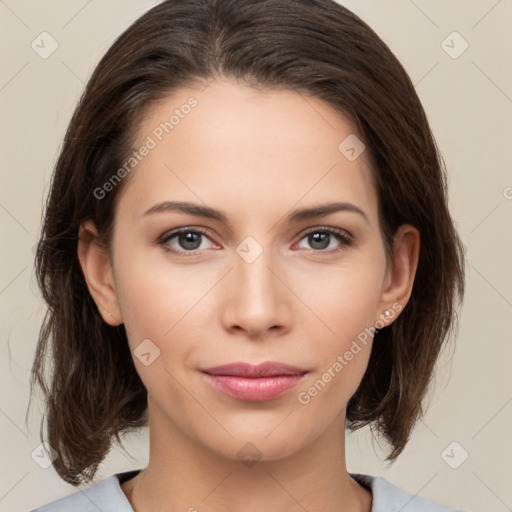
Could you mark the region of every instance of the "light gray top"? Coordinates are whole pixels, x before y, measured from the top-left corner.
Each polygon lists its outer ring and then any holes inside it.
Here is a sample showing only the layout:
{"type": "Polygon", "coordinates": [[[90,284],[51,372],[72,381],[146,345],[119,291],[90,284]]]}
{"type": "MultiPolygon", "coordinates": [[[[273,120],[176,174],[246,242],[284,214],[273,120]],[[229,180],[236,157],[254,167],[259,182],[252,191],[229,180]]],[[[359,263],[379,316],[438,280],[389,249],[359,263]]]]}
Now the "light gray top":
{"type": "MultiPolygon", "coordinates": [[[[126,472],[117,473],[99,482],[86,490],[80,490],[35,509],[29,512],[134,512],[120,485],[123,482],[135,476],[141,470],[134,470],[126,472]]],[[[373,493],[373,502],[371,512],[465,512],[460,509],[456,509],[439,504],[427,499],[407,493],[382,477],[350,473],[351,477],[373,493]]]]}

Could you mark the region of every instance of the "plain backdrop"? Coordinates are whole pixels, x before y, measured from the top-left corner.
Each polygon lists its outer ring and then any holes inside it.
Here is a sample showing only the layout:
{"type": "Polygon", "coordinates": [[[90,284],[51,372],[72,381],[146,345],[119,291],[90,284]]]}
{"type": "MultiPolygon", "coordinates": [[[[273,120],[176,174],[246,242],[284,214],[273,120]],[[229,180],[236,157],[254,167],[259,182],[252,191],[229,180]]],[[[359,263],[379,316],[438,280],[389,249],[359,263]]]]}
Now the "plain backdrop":
{"type": "MultiPolygon", "coordinates": [[[[349,471],[383,476],[408,492],[475,512],[512,510],[512,488],[510,484],[512,397],[511,375],[512,261],[512,0],[348,0],[342,2],[372,26],[402,62],[415,85],[448,168],[451,213],[467,249],[467,294],[460,318],[460,333],[440,358],[426,416],[417,426],[405,451],[388,470],[384,461],[387,445],[372,440],[369,428],[348,435],[347,462],[349,471]]],[[[140,0],[0,0],[0,24],[2,63],[0,71],[1,145],[0,229],[1,249],[0,282],[0,432],[0,511],[23,512],[77,490],[59,479],[52,467],[42,468],[34,459],[39,446],[40,396],[35,401],[27,425],[25,419],[29,394],[29,375],[44,307],[33,276],[34,248],[40,229],[41,213],[49,182],[67,124],[88,77],[110,44],[129,24],[157,2],[140,0]],[[47,37],[46,52],[58,45],[52,54],[43,58],[31,44],[47,37]]],[[[147,463],[148,445],[146,430],[125,440],[131,457],[115,446],[97,474],[96,482],[116,472],[142,468],[147,463]]]]}

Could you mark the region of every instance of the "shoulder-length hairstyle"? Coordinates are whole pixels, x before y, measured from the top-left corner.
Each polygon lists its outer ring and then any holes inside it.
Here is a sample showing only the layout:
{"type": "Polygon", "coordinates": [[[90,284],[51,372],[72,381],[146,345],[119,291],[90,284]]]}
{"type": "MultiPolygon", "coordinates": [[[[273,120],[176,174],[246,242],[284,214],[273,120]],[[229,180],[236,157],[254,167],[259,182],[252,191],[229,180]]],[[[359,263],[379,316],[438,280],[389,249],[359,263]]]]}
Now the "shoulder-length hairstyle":
{"type": "Polygon", "coordinates": [[[390,49],[364,21],[333,0],[166,0],[145,13],[116,40],[94,70],[70,122],[53,175],[36,256],[36,276],[48,309],[41,329],[31,376],[31,396],[36,382],[42,387],[46,404],[40,431],[42,441],[45,418],[49,443],[58,456],[52,463],[60,477],[74,486],[91,480],[116,439],[122,445],[119,435],[147,425],[147,392],[137,373],[123,325],[111,327],[103,321],[85,283],[77,255],[79,225],[92,218],[106,247],[111,239],[115,203],[128,178],[100,199],[97,193],[132,152],[138,128],[151,106],[179,88],[207,83],[221,76],[255,87],[290,90],[322,99],[356,125],[373,162],[372,171],[378,198],[380,227],[388,258],[392,257],[392,238],[400,224],[410,223],[421,232],[421,244],[418,268],[409,302],[394,323],[377,331],[367,371],[347,406],[347,427],[353,431],[368,424],[390,443],[391,451],[386,460],[393,462],[405,447],[415,423],[424,415],[423,403],[440,350],[457,324],[457,309],[464,295],[464,250],[449,213],[445,167],[412,81],[390,49]]]}

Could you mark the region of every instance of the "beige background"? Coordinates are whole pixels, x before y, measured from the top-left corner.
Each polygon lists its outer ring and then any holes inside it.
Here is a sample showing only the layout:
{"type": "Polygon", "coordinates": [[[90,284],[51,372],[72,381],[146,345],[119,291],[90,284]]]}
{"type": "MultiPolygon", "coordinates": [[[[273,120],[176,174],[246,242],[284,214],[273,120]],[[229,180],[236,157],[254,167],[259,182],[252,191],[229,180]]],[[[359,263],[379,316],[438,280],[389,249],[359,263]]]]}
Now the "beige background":
{"type": "MultiPolygon", "coordinates": [[[[460,334],[450,353],[446,352],[438,365],[437,382],[430,395],[430,407],[399,460],[386,471],[385,446],[371,441],[368,428],[348,437],[348,470],[383,476],[407,491],[474,512],[505,511],[512,508],[512,490],[510,483],[512,397],[511,374],[512,252],[512,0],[349,0],[341,2],[371,24],[396,54],[409,73],[424,104],[449,171],[450,207],[468,252],[467,298],[460,318],[460,334]],[[456,30],[470,46],[456,59],[447,54],[441,43],[456,30]],[[461,465],[466,451],[469,456],[461,465]]],[[[30,456],[39,444],[40,403],[36,405],[25,425],[29,373],[44,307],[33,277],[33,248],[39,234],[41,209],[63,134],[81,90],[100,57],[121,31],[156,2],[137,0],[0,0],[0,28],[3,64],[0,71],[1,145],[0,230],[1,242],[0,289],[0,420],[1,438],[0,511],[25,511],[77,490],[59,479],[51,467],[43,470],[30,456]],[[45,30],[58,42],[58,49],[45,60],[30,47],[33,40],[45,30]]],[[[144,467],[148,454],[146,431],[126,441],[133,460],[116,447],[100,469],[98,481],[115,472],[144,467]]],[[[463,40],[450,36],[447,41],[452,53],[462,49],[463,40]]]]}

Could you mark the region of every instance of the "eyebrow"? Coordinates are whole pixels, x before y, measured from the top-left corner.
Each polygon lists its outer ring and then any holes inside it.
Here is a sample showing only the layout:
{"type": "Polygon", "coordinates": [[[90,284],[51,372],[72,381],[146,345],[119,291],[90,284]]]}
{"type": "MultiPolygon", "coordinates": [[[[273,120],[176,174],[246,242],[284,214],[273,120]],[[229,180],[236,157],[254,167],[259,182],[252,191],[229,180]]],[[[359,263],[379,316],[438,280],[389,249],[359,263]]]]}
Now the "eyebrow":
{"type": "MultiPolygon", "coordinates": [[[[147,216],[155,213],[176,211],[195,216],[213,219],[221,222],[230,227],[230,223],[227,216],[223,211],[189,202],[174,201],[164,201],[154,205],[145,211],[143,216],[147,216]]],[[[369,224],[369,220],[364,211],[354,204],[346,202],[335,202],[304,209],[296,209],[291,212],[286,219],[287,222],[291,223],[323,216],[340,211],[345,211],[360,214],[369,224]]]]}

